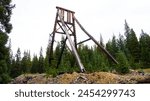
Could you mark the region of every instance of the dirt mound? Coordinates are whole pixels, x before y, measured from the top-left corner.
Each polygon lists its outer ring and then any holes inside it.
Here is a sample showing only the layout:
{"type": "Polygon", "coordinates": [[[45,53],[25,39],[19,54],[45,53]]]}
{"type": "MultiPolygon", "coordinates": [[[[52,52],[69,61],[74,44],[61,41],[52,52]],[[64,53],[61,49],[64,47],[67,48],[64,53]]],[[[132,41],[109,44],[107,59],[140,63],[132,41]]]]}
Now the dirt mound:
{"type": "Polygon", "coordinates": [[[11,83],[14,84],[116,84],[120,83],[122,84],[126,83],[127,84],[132,83],[130,84],[141,83],[150,83],[150,75],[144,75],[133,73],[132,73],[125,75],[119,75],[111,73],[106,72],[102,72],[86,73],[78,73],[74,72],[72,73],[67,73],[59,75],[53,78],[52,76],[44,74],[25,74],[21,75],[13,80],[11,83]]]}
{"type": "Polygon", "coordinates": [[[58,81],[58,83],[69,84],[71,83],[76,84],[82,84],[80,83],[89,84],[93,84],[93,83],[95,84],[102,83],[100,84],[105,83],[116,83],[117,75],[111,73],[103,72],[97,72],[88,74],[84,73],[77,73],[75,72],[71,74],[65,74],[58,76],[57,75],[58,81]]]}
{"type": "Polygon", "coordinates": [[[46,82],[52,79],[51,77],[46,75],[47,74],[23,74],[17,77],[13,80],[12,81],[11,83],[18,84],[37,84],[35,83],[39,84],[43,84],[48,83],[46,82]]]}

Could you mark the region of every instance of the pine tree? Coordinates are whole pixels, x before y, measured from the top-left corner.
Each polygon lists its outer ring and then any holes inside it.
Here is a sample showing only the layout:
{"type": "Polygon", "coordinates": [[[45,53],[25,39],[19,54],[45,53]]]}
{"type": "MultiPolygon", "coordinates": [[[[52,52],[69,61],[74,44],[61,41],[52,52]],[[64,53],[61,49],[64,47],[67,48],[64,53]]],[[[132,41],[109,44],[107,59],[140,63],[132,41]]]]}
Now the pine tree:
{"type": "Polygon", "coordinates": [[[5,83],[9,82],[9,75],[8,71],[9,73],[7,57],[9,57],[9,50],[7,46],[6,48],[7,39],[8,41],[8,36],[7,34],[11,32],[12,26],[10,22],[11,14],[12,14],[12,10],[14,7],[15,6],[11,5],[11,0],[0,0],[0,83],[5,83]]]}
{"type": "Polygon", "coordinates": [[[13,57],[13,53],[11,49],[11,39],[9,39],[8,50],[9,53],[6,60],[7,62],[8,71],[9,75],[10,75],[12,64],[13,57]]]}
{"type": "Polygon", "coordinates": [[[51,67],[54,68],[56,67],[58,60],[60,56],[61,50],[61,45],[59,41],[55,49],[54,54],[54,60],[52,62],[51,67]]]}
{"type": "Polygon", "coordinates": [[[125,53],[127,56],[127,50],[125,44],[125,39],[123,35],[119,34],[119,37],[117,41],[117,45],[120,52],[121,51],[125,53]]]}
{"type": "Polygon", "coordinates": [[[30,51],[27,51],[27,72],[28,74],[31,70],[32,62],[31,63],[31,58],[30,51]]]}
{"type": "Polygon", "coordinates": [[[112,43],[110,39],[106,44],[106,48],[112,55],[112,43]]]}
{"type": "Polygon", "coordinates": [[[126,36],[126,40],[128,40],[130,32],[130,28],[126,20],[125,21],[125,25],[124,23],[125,28],[125,32],[124,35],[126,36]]]}
{"type": "Polygon", "coordinates": [[[21,61],[21,52],[19,47],[15,56],[15,59],[13,59],[12,67],[11,71],[11,75],[12,77],[16,77],[20,75],[21,74],[22,74],[21,61]]]}
{"type": "Polygon", "coordinates": [[[116,37],[113,35],[113,37],[111,41],[109,40],[107,44],[106,42],[106,49],[110,52],[113,57],[116,57],[116,54],[119,50],[116,37]]]}
{"type": "Polygon", "coordinates": [[[44,64],[45,72],[48,72],[49,68],[50,68],[49,63],[49,59],[47,55],[46,56],[44,60],[44,64]]]}
{"type": "Polygon", "coordinates": [[[129,71],[129,66],[128,61],[125,55],[122,51],[119,51],[116,56],[117,56],[117,60],[119,63],[117,66],[116,70],[118,70],[116,71],[122,74],[128,73],[129,71]]]}
{"type": "Polygon", "coordinates": [[[104,44],[102,35],[100,33],[100,45],[104,47],[104,44]]]}
{"type": "Polygon", "coordinates": [[[61,51],[60,54],[62,54],[62,59],[60,61],[60,65],[61,63],[60,68],[63,68],[65,73],[70,67],[70,59],[69,61],[70,57],[69,55],[70,55],[68,50],[67,50],[65,41],[67,40],[65,38],[62,34],[61,41],[61,48],[60,46],[61,51]],[[63,54],[62,52],[63,49],[63,54]]]}
{"type": "Polygon", "coordinates": [[[142,30],[140,38],[140,54],[141,52],[140,56],[141,58],[140,59],[142,67],[143,68],[149,68],[150,66],[150,36],[142,30]]]}
{"type": "Polygon", "coordinates": [[[40,50],[39,62],[39,66],[37,67],[38,69],[38,73],[42,73],[45,72],[44,63],[43,51],[42,46],[40,50]]]}
{"type": "Polygon", "coordinates": [[[52,64],[51,63],[51,61],[53,57],[52,58],[53,54],[54,53],[50,54],[51,50],[52,40],[52,35],[51,37],[52,33],[51,35],[50,33],[48,43],[46,51],[46,58],[48,58],[48,65],[52,64]],[[50,55],[51,55],[51,56],[50,57],[50,55]]]}
{"type": "Polygon", "coordinates": [[[141,67],[139,66],[140,54],[140,49],[138,40],[136,36],[136,34],[132,28],[130,29],[126,21],[125,22],[125,34],[126,38],[125,41],[126,51],[127,57],[130,62],[131,67],[134,69],[141,67]]]}
{"type": "Polygon", "coordinates": [[[91,59],[90,62],[92,65],[92,69],[95,71],[109,71],[108,68],[109,70],[108,66],[108,62],[106,56],[101,52],[97,46],[94,46],[93,51],[92,49],[92,54],[93,54],[91,59]]]}
{"type": "Polygon", "coordinates": [[[125,46],[126,48],[125,53],[127,57],[128,61],[131,57],[131,56],[128,49],[129,39],[131,29],[130,28],[126,20],[125,21],[124,27],[125,31],[124,34],[126,38],[125,39],[125,46]]]}
{"type": "Polygon", "coordinates": [[[78,52],[81,60],[84,66],[86,65],[87,68],[87,66],[86,62],[88,61],[87,57],[88,57],[86,49],[87,51],[88,47],[83,45],[84,44],[80,44],[78,48],[78,52]]]}
{"type": "Polygon", "coordinates": [[[115,35],[113,35],[112,42],[112,54],[115,58],[116,57],[116,53],[117,53],[119,49],[118,50],[117,40],[115,35]]]}
{"type": "Polygon", "coordinates": [[[32,62],[31,73],[38,73],[39,61],[37,55],[34,55],[33,58],[32,62]]]}
{"type": "Polygon", "coordinates": [[[138,40],[135,33],[133,29],[131,29],[129,37],[127,41],[127,47],[131,56],[130,58],[131,60],[130,59],[131,62],[130,63],[133,68],[134,69],[139,68],[140,53],[140,49],[138,40]]]}
{"type": "Polygon", "coordinates": [[[24,52],[24,55],[21,62],[21,70],[24,72],[22,73],[26,73],[27,69],[27,52],[24,52]]]}
{"type": "Polygon", "coordinates": [[[31,68],[31,61],[30,52],[28,51],[24,51],[24,55],[22,59],[21,64],[22,72],[25,73],[29,73],[31,68]]]}

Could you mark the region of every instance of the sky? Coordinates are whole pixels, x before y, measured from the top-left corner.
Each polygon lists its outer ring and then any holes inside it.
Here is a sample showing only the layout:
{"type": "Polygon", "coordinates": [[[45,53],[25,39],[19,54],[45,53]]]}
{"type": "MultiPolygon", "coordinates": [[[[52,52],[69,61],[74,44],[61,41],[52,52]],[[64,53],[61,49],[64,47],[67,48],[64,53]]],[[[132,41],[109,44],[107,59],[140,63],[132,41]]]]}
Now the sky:
{"type": "MultiPolygon", "coordinates": [[[[45,54],[45,51],[48,43],[49,35],[53,30],[56,13],[56,6],[58,6],[69,9],[73,11],[75,11],[75,15],[76,17],[88,32],[89,32],[98,42],[100,38],[100,34],[102,35],[104,43],[106,43],[114,35],[118,36],[120,34],[118,33],[124,34],[124,23],[125,19],[126,19],[131,29],[132,28],[133,28],[137,35],[137,37],[139,37],[142,29],[149,34],[150,32],[150,0],[12,0],[12,4],[15,4],[16,6],[13,10],[13,14],[11,18],[11,22],[13,26],[12,32],[11,32],[9,36],[10,36],[12,47],[11,47],[14,54],[15,54],[18,48],[20,48],[22,53],[26,50],[30,50],[32,56],[34,54],[39,54],[40,49],[42,46],[43,50],[43,54],[45,54]]],[[[82,40],[87,39],[86,35],[77,27],[77,40],[78,42],[82,40]]]]}

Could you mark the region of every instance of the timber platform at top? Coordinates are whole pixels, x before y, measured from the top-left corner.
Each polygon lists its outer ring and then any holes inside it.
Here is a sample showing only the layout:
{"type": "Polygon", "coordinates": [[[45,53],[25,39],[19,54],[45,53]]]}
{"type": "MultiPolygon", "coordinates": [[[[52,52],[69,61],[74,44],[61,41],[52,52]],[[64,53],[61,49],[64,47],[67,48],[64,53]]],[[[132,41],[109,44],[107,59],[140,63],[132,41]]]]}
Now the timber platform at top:
{"type": "Polygon", "coordinates": [[[56,6],[57,9],[63,10],[68,12],[75,13],[75,12],[64,8],[56,6]]]}

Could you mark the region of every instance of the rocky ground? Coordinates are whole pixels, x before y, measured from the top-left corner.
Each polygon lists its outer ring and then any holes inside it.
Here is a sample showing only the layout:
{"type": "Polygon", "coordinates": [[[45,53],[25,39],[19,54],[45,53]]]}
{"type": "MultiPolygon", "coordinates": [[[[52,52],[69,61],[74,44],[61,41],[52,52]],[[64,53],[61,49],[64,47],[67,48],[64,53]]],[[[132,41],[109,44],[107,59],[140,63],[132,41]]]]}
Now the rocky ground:
{"type": "Polygon", "coordinates": [[[140,73],[136,71],[131,71],[129,74],[123,75],[116,74],[107,72],[103,72],[85,73],[77,73],[75,72],[71,73],[67,73],[59,75],[55,77],[49,76],[51,75],[41,74],[25,74],[21,75],[13,80],[12,80],[11,84],[133,84],[146,83],[150,83],[150,74],[142,73],[140,73]]]}

